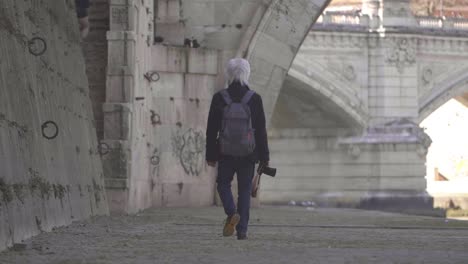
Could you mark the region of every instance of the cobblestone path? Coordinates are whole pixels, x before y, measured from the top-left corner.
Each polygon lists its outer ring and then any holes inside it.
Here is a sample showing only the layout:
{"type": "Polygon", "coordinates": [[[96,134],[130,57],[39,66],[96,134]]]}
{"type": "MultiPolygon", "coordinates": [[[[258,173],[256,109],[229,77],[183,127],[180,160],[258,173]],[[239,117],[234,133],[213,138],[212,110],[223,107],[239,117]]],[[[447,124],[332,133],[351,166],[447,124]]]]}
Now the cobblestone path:
{"type": "Polygon", "coordinates": [[[220,235],[224,215],[220,207],[193,209],[152,209],[133,216],[122,216],[100,217],[83,222],[77,222],[70,226],[55,229],[52,233],[44,233],[26,242],[26,249],[9,250],[0,254],[0,263],[78,264],[87,263],[105,264],[136,263],[240,263],[400,263],[468,263],[468,221],[458,221],[445,219],[346,209],[308,209],[301,207],[268,207],[252,210],[248,241],[237,241],[234,237],[224,238],[220,235]]]}

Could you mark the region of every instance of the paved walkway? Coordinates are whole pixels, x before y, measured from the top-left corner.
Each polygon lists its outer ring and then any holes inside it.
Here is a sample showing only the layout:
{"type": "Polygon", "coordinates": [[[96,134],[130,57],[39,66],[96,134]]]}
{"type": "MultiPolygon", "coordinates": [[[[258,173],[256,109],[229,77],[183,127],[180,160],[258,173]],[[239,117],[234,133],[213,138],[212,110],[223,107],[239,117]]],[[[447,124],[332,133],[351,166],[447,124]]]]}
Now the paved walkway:
{"type": "Polygon", "coordinates": [[[312,210],[301,207],[268,207],[252,211],[249,241],[237,241],[234,237],[224,238],[220,236],[223,217],[222,208],[182,209],[152,209],[135,216],[124,216],[100,217],[84,222],[78,222],[68,227],[59,228],[50,233],[44,233],[27,242],[28,246],[25,250],[3,252],[0,256],[0,263],[80,264],[85,263],[110,264],[131,263],[237,263],[371,263],[468,263],[468,222],[426,217],[409,216],[378,212],[343,209],[318,209],[312,210]]]}

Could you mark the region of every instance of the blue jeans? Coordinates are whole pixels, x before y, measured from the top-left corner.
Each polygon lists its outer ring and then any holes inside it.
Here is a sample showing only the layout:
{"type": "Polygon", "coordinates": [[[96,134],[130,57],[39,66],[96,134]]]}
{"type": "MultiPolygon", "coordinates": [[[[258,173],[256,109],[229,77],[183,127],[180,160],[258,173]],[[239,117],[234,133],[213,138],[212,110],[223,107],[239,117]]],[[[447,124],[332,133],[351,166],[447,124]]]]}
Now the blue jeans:
{"type": "Polygon", "coordinates": [[[230,216],[236,213],[236,207],[231,189],[231,184],[234,174],[237,173],[238,189],[238,196],[237,211],[240,216],[240,221],[236,228],[238,233],[247,233],[249,218],[250,202],[252,183],[253,175],[254,177],[255,163],[249,158],[245,158],[223,157],[218,164],[217,189],[219,194],[226,214],[230,216]]]}

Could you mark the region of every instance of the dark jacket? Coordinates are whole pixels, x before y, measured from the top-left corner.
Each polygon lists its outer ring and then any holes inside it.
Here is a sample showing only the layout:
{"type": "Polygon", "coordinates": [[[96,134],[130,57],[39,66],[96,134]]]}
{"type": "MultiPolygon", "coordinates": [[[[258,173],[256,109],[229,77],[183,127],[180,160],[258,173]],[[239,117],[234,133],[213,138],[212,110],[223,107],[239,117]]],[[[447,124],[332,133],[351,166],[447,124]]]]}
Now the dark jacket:
{"type": "MultiPolygon", "coordinates": [[[[220,91],[213,96],[209,112],[206,136],[206,161],[218,161],[221,157],[220,150],[218,144],[218,136],[221,129],[223,110],[226,105],[226,103],[220,91]]],[[[265,117],[262,100],[260,95],[254,94],[247,105],[250,107],[251,113],[252,125],[255,130],[255,135],[256,147],[254,152],[251,157],[254,161],[269,161],[269,153],[265,117]]],[[[232,100],[236,102],[240,102],[242,98],[249,89],[247,86],[243,86],[238,82],[234,82],[227,89],[232,100]]]]}
{"type": "Polygon", "coordinates": [[[87,10],[90,6],[89,0],[75,0],[76,8],[76,10],[78,18],[83,18],[88,16],[88,10],[87,10]]]}

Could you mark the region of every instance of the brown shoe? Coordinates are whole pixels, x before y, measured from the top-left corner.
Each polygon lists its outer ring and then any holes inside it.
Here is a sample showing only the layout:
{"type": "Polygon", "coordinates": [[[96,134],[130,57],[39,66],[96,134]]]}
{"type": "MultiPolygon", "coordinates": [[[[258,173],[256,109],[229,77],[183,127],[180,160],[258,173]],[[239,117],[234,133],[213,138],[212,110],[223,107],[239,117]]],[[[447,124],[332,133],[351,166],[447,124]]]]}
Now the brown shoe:
{"type": "Polygon", "coordinates": [[[235,230],[236,227],[240,220],[240,215],[237,213],[233,214],[235,215],[229,216],[227,218],[224,227],[223,232],[223,236],[231,236],[234,234],[235,230]]]}

